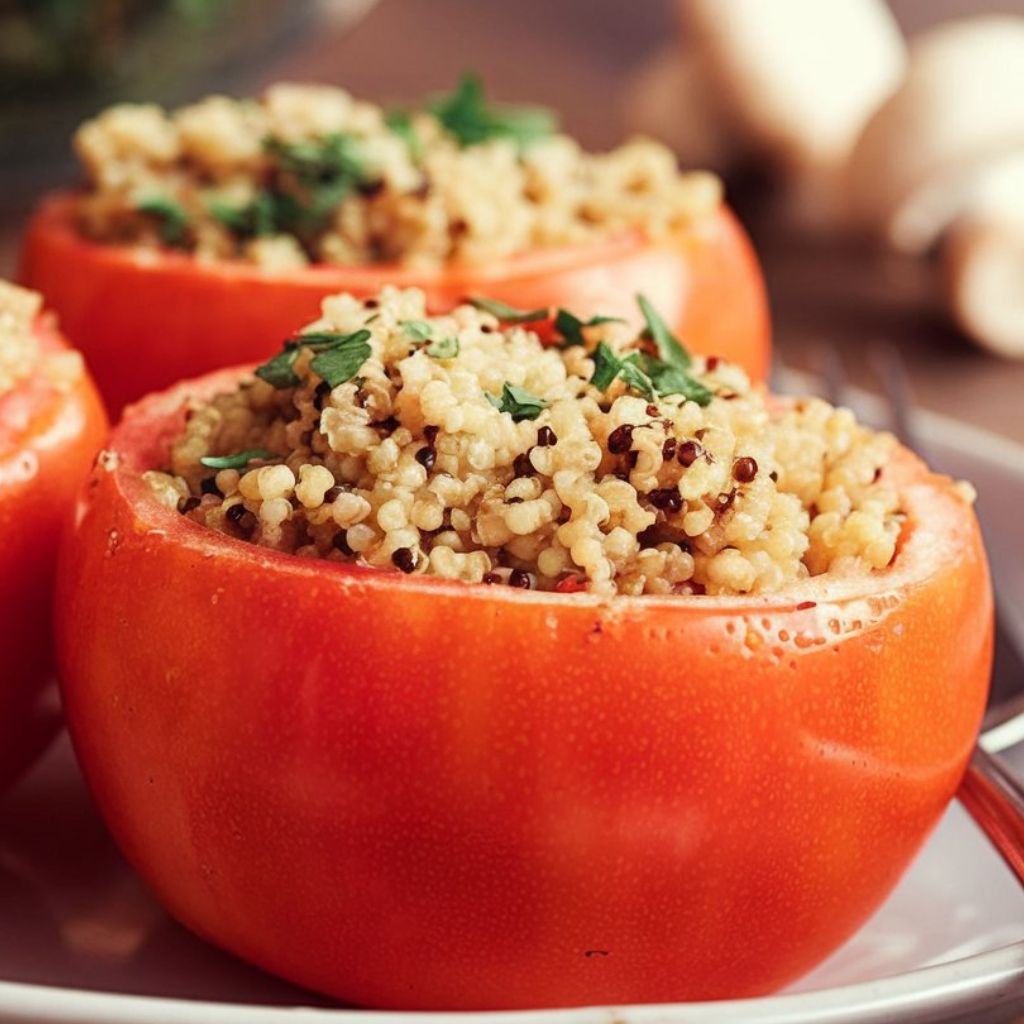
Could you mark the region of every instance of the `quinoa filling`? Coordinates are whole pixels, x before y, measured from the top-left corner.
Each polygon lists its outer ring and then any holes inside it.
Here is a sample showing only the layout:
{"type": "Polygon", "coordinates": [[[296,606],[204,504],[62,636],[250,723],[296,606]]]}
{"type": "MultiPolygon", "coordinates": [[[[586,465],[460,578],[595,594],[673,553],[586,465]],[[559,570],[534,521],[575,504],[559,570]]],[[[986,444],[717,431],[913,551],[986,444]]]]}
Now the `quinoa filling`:
{"type": "Polygon", "coordinates": [[[412,112],[389,112],[332,87],[279,84],[254,101],[214,96],[171,113],[153,105],[118,105],[87,122],[76,132],[75,147],[88,182],[78,205],[79,227],[89,237],[103,242],[177,246],[207,260],[240,260],[276,270],[316,263],[355,264],[394,262],[430,267],[450,262],[480,265],[536,248],[571,245],[640,228],[656,235],[676,230],[717,209],[721,198],[720,182],[710,173],[681,173],[670,150],[654,142],[637,138],[606,154],[586,154],[572,138],[556,132],[553,117],[544,110],[495,107],[486,102],[477,79],[467,75],[452,95],[412,112]]]}
{"type": "Polygon", "coordinates": [[[33,331],[34,324],[41,307],[41,295],[0,280],[0,395],[11,390],[22,381],[30,376],[39,359],[39,349],[33,331]]]}
{"type": "Polygon", "coordinates": [[[856,423],[851,412],[812,398],[774,405],[733,364],[689,355],[646,301],[639,297],[647,326],[639,335],[621,322],[598,317],[585,322],[560,309],[553,325],[560,343],[545,346],[527,326],[550,311],[518,311],[479,299],[443,316],[427,316],[423,292],[390,288],[365,303],[343,293],[324,300],[321,318],[286,343],[281,352],[229,392],[190,407],[184,431],[171,448],[168,467],[145,474],[160,501],[210,529],[279,551],[405,573],[545,590],[584,590],[601,594],[768,594],[811,574],[864,575],[892,561],[903,518],[897,493],[884,472],[896,441],[856,423]]]}

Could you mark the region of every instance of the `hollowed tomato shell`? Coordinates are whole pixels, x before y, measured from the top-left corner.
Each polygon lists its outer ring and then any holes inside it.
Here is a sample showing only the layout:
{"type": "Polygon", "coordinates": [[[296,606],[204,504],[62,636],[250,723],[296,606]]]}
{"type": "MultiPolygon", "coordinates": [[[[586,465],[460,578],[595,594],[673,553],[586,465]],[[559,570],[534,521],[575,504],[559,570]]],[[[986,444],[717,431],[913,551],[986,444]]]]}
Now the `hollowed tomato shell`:
{"type": "MultiPolygon", "coordinates": [[[[4,788],[25,768],[56,731],[59,719],[53,681],[52,605],[54,576],[61,530],[71,513],[76,494],[106,433],[105,414],[94,387],[84,371],[67,386],[56,387],[42,371],[0,396],[0,789],[4,788]]],[[[35,334],[45,356],[67,349],[49,317],[38,320],[35,334]]]]}
{"type": "Polygon", "coordinates": [[[147,399],[129,410],[87,485],[59,577],[59,649],[66,708],[75,745],[96,799],[124,852],[177,918],[206,938],[294,982],[367,1006],[457,1009],[631,1003],[746,996],[772,991],[811,968],[847,938],[883,900],[943,812],[962,775],[985,703],[991,655],[992,609],[986,561],[973,511],[953,486],[902,449],[886,470],[902,493],[908,521],[892,568],[862,580],[814,579],[773,598],[608,599],[459,584],[284,555],[214,533],[156,503],[139,474],[166,464],[169,439],[182,429],[184,396],[230,386],[227,374],[147,399]]]}
{"type": "Polygon", "coordinates": [[[584,246],[536,252],[485,267],[414,271],[395,266],[315,266],[289,272],[267,272],[238,262],[201,263],[184,253],[96,243],[85,239],[75,227],[75,196],[62,193],[44,203],[29,224],[23,250],[21,276],[26,284],[44,293],[69,337],[86,355],[112,414],[146,393],[221,367],[265,360],[300,325],[317,318],[323,296],[344,290],[362,298],[374,295],[386,284],[424,289],[431,311],[444,312],[468,296],[483,295],[526,309],[562,305],[581,315],[603,314],[622,317],[639,324],[635,295],[643,291],[691,349],[741,363],[756,380],[764,377],[768,368],[770,328],[762,275],[746,234],[725,206],[683,233],[655,242],[638,233],[584,246]]]}

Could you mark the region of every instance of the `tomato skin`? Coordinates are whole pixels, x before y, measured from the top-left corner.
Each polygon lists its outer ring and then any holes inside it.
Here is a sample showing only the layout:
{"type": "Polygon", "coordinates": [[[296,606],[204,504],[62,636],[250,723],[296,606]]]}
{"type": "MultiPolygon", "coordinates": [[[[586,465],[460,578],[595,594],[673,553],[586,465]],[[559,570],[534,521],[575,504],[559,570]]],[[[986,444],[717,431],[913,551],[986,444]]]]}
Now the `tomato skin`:
{"type": "MultiPolygon", "coordinates": [[[[0,790],[15,779],[54,735],[60,721],[51,685],[53,675],[52,592],[60,532],[95,454],[106,436],[106,418],[95,388],[84,371],[67,391],[58,391],[38,374],[0,397],[0,555],[0,734],[0,790]]],[[[37,323],[36,335],[45,354],[67,349],[48,317],[37,323]]]]}
{"type": "Polygon", "coordinates": [[[597,313],[623,317],[640,326],[634,295],[644,291],[691,349],[739,362],[757,380],[767,375],[771,331],[763,282],[757,260],[743,230],[725,207],[678,238],[650,242],[638,233],[598,244],[530,254],[482,269],[451,268],[421,273],[397,267],[316,267],[270,275],[246,264],[201,264],[180,252],[141,253],[133,248],[93,243],[80,236],[74,225],[74,196],[63,194],[44,203],[29,224],[22,255],[22,281],[45,294],[69,337],[86,355],[112,414],[143,394],[225,366],[263,361],[298,327],[318,317],[322,297],[345,290],[363,298],[377,294],[385,284],[424,288],[432,311],[442,312],[469,295],[484,295],[524,308],[562,305],[585,317],[597,313]]]}
{"type": "Polygon", "coordinates": [[[813,603],[791,599],[615,599],[468,586],[289,557],[217,535],[155,504],[138,473],[164,460],[168,440],[181,430],[183,389],[133,407],[94,471],[60,567],[58,643],[64,698],[75,747],[96,799],[122,849],[176,917],[198,933],[277,974],[359,1005],[465,1009],[655,1002],[754,995],[774,990],[812,967],[854,931],[887,895],[957,788],[983,711],[991,659],[992,609],[986,561],[974,515],[946,482],[905,452],[894,465],[910,521],[896,569],[861,583],[807,584],[813,603]]]}

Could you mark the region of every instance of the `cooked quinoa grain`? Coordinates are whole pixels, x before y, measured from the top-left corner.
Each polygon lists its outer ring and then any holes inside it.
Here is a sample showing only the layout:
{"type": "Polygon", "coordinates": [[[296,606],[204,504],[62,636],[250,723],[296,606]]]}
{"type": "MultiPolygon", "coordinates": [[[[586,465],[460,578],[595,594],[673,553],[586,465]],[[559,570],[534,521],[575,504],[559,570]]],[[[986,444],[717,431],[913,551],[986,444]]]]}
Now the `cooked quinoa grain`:
{"type": "Polygon", "coordinates": [[[207,527],[275,550],[401,572],[534,589],[586,590],[601,594],[770,593],[811,574],[866,574],[891,563],[901,526],[898,498],[884,471],[895,441],[857,424],[850,412],[813,398],[772,406],[737,367],[688,357],[673,339],[659,350],[674,367],[649,354],[652,342],[616,322],[585,328],[583,346],[545,347],[527,327],[503,326],[490,314],[467,304],[444,316],[428,317],[421,291],[388,289],[366,304],[344,294],[325,299],[322,316],[259,372],[235,389],[192,408],[165,470],[146,474],[161,501],[207,527]],[[621,372],[611,380],[591,383],[600,363],[612,360],[621,372]]]}
{"type": "Polygon", "coordinates": [[[487,263],[530,249],[574,244],[639,228],[657,236],[704,216],[720,204],[721,186],[713,174],[680,172],[669,149],[650,141],[636,139],[607,154],[588,154],[536,113],[505,113],[486,105],[473,79],[466,79],[448,100],[412,114],[393,116],[334,87],[280,84],[255,101],[215,96],[171,113],[153,105],[118,105],[80,127],[74,143],[89,184],[79,203],[79,224],[88,237],[107,242],[179,246],[206,260],[240,260],[278,271],[317,262],[344,264],[395,262],[425,266],[487,263]]]}
{"type": "Polygon", "coordinates": [[[39,359],[39,349],[33,333],[33,327],[41,307],[41,296],[37,293],[0,281],[0,394],[8,391],[31,374],[39,359]]]}

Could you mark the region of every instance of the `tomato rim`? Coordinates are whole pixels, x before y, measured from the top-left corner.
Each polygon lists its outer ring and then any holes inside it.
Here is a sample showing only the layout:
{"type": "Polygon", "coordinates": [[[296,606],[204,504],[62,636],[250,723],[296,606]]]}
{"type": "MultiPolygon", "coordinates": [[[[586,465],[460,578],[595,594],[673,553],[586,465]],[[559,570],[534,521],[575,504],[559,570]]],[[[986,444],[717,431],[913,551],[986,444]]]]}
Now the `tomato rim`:
{"type": "MultiPolygon", "coordinates": [[[[371,289],[387,283],[400,288],[436,286],[464,282],[468,289],[490,281],[529,275],[552,274],[590,264],[605,264],[656,241],[657,237],[639,228],[577,244],[533,249],[478,266],[448,262],[436,267],[417,269],[395,262],[367,264],[336,264],[316,262],[300,268],[267,270],[240,260],[199,261],[192,253],[166,246],[150,249],[131,243],[98,241],[87,237],[76,227],[76,205],[83,193],[79,190],[61,190],[45,197],[35,215],[38,225],[64,246],[89,253],[89,259],[118,266],[162,265],[170,269],[199,269],[205,274],[247,284],[274,282],[330,286],[340,273],[355,285],[371,289]]],[[[693,221],[693,230],[699,231],[700,218],[693,221]]]]}

